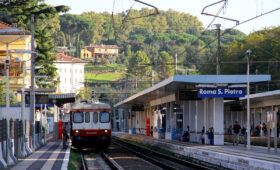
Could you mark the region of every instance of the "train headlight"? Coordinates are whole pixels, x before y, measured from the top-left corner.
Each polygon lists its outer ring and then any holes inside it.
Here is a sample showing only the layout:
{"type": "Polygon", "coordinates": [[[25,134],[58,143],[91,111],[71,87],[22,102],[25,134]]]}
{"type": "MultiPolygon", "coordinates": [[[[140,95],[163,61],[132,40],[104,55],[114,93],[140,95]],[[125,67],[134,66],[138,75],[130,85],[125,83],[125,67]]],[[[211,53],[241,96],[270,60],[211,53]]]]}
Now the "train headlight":
{"type": "Polygon", "coordinates": [[[79,133],[79,130],[75,130],[76,133],[79,133]]]}
{"type": "Polygon", "coordinates": [[[103,132],[107,133],[109,131],[107,129],[103,132]]]}

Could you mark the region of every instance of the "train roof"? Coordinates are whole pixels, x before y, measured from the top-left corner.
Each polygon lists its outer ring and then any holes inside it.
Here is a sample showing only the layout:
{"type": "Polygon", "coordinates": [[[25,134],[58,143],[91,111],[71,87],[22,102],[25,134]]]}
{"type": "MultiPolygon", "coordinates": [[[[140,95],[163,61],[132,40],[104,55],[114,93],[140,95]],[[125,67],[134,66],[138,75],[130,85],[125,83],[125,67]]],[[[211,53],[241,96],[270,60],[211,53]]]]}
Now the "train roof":
{"type": "Polygon", "coordinates": [[[111,106],[109,104],[100,102],[99,101],[95,101],[83,100],[85,101],[80,101],[73,104],[71,108],[71,110],[86,109],[111,109],[111,106]]]}

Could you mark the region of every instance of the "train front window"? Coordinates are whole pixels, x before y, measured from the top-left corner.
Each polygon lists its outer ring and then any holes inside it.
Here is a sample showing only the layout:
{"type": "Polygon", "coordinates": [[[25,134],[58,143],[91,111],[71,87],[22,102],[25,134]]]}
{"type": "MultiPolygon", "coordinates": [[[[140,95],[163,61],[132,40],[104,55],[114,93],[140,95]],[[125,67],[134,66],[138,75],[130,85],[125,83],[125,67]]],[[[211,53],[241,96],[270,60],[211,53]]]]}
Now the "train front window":
{"type": "Polygon", "coordinates": [[[98,113],[97,112],[93,112],[93,122],[96,123],[98,122],[98,113]]]}
{"type": "Polygon", "coordinates": [[[76,123],[82,123],[84,119],[84,114],[81,112],[77,112],[73,114],[73,122],[76,123]]]}
{"type": "Polygon", "coordinates": [[[110,114],[107,112],[100,112],[100,122],[103,123],[108,123],[110,120],[110,114]]]}
{"type": "Polygon", "coordinates": [[[90,122],[90,113],[89,112],[85,112],[85,122],[88,123],[90,122]]]}

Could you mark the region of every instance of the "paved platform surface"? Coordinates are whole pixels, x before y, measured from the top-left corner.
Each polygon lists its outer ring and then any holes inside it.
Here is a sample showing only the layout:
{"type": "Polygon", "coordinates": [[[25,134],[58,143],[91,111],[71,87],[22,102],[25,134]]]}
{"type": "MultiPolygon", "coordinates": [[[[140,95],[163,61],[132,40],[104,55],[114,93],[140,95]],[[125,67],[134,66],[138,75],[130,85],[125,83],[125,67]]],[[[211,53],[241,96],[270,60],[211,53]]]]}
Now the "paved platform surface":
{"type": "Polygon", "coordinates": [[[62,143],[55,142],[51,142],[49,143],[33,153],[30,156],[23,159],[19,159],[19,162],[14,166],[9,168],[12,170],[54,170],[67,169],[70,152],[70,148],[66,149],[62,149],[62,143]]]}
{"type": "Polygon", "coordinates": [[[171,140],[160,139],[156,139],[148,136],[142,135],[129,135],[128,133],[124,133],[114,132],[113,135],[118,137],[136,141],[144,143],[154,144],[174,152],[178,153],[208,162],[221,165],[228,168],[233,169],[274,169],[272,170],[280,169],[280,151],[279,147],[276,153],[272,147],[270,151],[268,151],[267,147],[257,146],[251,146],[251,149],[249,150],[243,145],[234,146],[228,142],[223,146],[203,145],[199,144],[183,142],[171,140]]]}

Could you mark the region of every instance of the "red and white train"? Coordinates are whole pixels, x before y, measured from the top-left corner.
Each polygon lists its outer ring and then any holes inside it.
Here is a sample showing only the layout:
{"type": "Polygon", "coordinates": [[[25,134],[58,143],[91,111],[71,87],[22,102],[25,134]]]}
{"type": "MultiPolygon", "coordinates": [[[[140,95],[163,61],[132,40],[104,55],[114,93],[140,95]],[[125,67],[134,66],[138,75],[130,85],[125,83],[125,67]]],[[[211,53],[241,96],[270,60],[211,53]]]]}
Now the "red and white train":
{"type": "Polygon", "coordinates": [[[111,140],[111,108],[109,104],[103,103],[96,101],[82,101],[76,103],[71,107],[70,114],[71,130],[72,144],[74,147],[81,148],[102,147],[106,147],[110,144],[111,140]]]}

